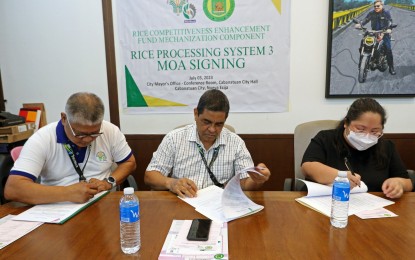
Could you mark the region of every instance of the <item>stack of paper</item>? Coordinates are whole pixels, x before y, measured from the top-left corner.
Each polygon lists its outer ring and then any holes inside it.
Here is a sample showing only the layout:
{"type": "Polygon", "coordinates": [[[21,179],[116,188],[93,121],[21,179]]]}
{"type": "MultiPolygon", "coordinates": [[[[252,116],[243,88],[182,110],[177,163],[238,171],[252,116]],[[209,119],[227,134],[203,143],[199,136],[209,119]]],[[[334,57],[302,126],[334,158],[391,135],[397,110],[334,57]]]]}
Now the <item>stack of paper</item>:
{"type": "Polygon", "coordinates": [[[38,227],[44,223],[41,222],[37,222],[15,221],[11,219],[15,216],[11,215],[8,215],[0,219],[0,249],[1,249],[30,232],[38,227]]]}
{"type": "Polygon", "coordinates": [[[159,260],[176,259],[174,260],[189,259],[228,259],[228,238],[227,223],[220,224],[213,222],[211,226],[208,241],[190,241],[186,239],[192,220],[173,220],[171,227],[168,233],[160,254],[159,256],[159,260]]]}
{"type": "MultiPolygon", "coordinates": [[[[181,198],[186,202],[193,206],[200,213],[214,221],[220,223],[224,223],[239,218],[253,214],[263,209],[264,207],[253,202],[245,195],[240,186],[240,173],[232,178],[227,184],[224,190],[216,186],[210,186],[197,192],[197,197],[191,198],[181,198]]],[[[254,171],[253,168],[248,168],[244,171],[254,171]]]]}
{"type": "MultiPolygon", "coordinates": [[[[308,192],[307,196],[295,199],[296,201],[321,213],[325,215],[330,217],[331,211],[331,207],[332,199],[331,195],[332,191],[332,186],[324,185],[312,182],[302,180],[307,186],[308,192]]],[[[349,216],[364,211],[377,209],[382,208],[389,205],[394,204],[394,202],[371,194],[367,193],[367,187],[365,183],[361,182],[361,186],[353,188],[351,191],[349,203],[349,216]]]]}
{"type": "Polygon", "coordinates": [[[89,206],[93,203],[101,198],[105,195],[109,193],[109,191],[102,191],[94,196],[94,197],[87,202],[82,204],[77,203],[65,202],[58,203],[46,204],[37,205],[25,211],[13,218],[13,220],[33,221],[49,223],[62,224],[89,206]]]}

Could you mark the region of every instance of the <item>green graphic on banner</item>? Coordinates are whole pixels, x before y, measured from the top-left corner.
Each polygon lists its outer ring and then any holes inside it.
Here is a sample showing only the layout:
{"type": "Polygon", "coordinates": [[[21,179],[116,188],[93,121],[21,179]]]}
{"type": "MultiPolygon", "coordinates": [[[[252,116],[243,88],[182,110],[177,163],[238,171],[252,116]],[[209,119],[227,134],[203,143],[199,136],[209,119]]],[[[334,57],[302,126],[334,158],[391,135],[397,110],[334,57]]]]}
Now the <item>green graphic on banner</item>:
{"type": "Polygon", "coordinates": [[[169,0],[171,1],[167,1],[173,8],[174,13],[176,13],[178,15],[183,12],[182,11],[183,6],[188,2],[185,0],[169,0]]]}
{"type": "Polygon", "coordinates": [[[176,106],[187,106],[187,105],[155,97],[142,95],[142,94],[132,76],[126,65],[125,68],[126,85],[127,99],[127,107],[153,107],[176,106]]]}
{"type": "Polygon", "coordinates": [[[186,4],[185,6],[184,4],[183,10],[183,14],[186,19],[193,19],[195,17],[196,13],[196,9],[194,5],[192,4],[186,4]]]}
{"type": "Polygon", "coordinates": [[[126,86],[127,96],[127,106],[130,107],[146,107],[148,106],[138,87],[135,82],[132,76],[127,67],[126,65],[125,67],[126,86]]]}
{"type": "Polygon", "coordinates": [[[235,7],[235,3],[234,0],[204,0],[203,5],[203,9],[205,13],[206,16],[211,20],[217,22],[221,22],[226,20],[231,16],[233,12],[235,7]]]}

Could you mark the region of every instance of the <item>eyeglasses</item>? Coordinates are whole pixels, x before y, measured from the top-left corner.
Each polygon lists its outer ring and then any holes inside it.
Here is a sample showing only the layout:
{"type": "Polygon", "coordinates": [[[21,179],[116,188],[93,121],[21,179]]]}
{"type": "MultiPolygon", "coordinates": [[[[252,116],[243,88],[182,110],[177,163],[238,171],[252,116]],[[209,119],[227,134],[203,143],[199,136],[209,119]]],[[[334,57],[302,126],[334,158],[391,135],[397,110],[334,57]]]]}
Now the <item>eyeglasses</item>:
{"type": "Polygon", "coordinates": [[[383,131],[379,131],[367,132],[363,130],[360,130],[355,128],[355,130],[351,130],[349,127],[349,131],[353,131],[357,136],[363,137],[367,135],[372,135],[378,138],[378,139],[382,137],[383,135],[383,131]]]}
{"type": "Polygon", "coordinates": [[[380,5],[374,5],[375,8],[380,8],[382,6],[380,5]]]}
{"type": "Polygon", "coordinates": [[[75,133],[68,119],[67,120],[67,121],[73,136],[80,139],[83,139],[87,137],[96,138],[103,134],[102,132],[90,134],[75,134],[75,133]]]}

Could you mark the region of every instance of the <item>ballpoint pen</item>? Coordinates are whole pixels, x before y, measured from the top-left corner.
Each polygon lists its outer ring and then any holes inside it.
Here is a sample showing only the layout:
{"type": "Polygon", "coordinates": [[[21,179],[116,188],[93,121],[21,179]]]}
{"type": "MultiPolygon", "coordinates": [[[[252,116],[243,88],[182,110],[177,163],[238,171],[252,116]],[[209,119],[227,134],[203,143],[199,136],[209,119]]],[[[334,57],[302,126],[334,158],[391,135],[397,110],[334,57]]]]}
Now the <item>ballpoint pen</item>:
{"type": "Polygon", "coordinates": [[[349,170],[354,177],[355,175],[355,174],[347,158],[348,157],[344,157],[344,159],[345,165],[348,170],[348,172],[349,170]]]}
{"type": "MultiPolygon", "coordinates": [[[[349,171],[350,171],[353,176],[356,176],[347,158],[348,157],[344,157],[344,159],[345,165],[348,170],[349,171]]],[[[359,185],[358,185],[359,187],[361,186],[359,185]]]]}

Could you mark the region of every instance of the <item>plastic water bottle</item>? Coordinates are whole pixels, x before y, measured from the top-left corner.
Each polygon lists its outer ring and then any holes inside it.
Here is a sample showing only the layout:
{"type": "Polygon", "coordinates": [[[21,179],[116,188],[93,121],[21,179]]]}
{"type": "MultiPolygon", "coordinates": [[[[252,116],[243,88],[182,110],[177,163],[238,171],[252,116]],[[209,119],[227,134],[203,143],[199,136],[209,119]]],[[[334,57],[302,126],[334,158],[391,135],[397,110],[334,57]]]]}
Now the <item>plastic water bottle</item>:
{"type": "Polygon", "coordinates": [[[132,187],[124,188],[124,196],[120,200],[120,234],[121,248],[123,252],[127,254],[131,254],[135,253],[139,250],[141,245],[140,228],[139,202],[134,193],[134,189],[132,187]]]}
{"type": "Polygon", "coordinates": [[[338,171],[338,175],[335,179],[333,186],[332,195],[331,218],[330,217],[331,224],[335,227],[340,228],[344,228],[347,226],[348,220],[349,196],[350,194],[350,185],[349,181],[347,177],[347,171],[338,171]]]}

